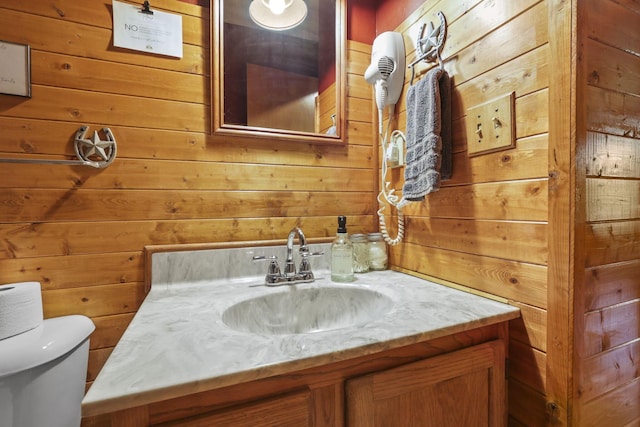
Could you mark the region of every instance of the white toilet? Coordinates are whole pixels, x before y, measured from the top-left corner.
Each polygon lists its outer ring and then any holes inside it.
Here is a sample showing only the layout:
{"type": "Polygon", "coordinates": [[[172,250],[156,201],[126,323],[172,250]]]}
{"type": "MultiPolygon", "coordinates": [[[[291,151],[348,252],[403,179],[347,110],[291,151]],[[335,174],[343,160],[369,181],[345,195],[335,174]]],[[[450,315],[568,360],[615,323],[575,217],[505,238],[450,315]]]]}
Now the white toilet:
{"type": "Polygon", "coordinates": [[[0,340],[0,427],[79,427],[81,422],[81,402],[84,395],[87,369],[89,345],[89,336],[95,328],[93,323],[89,318],[79,315],[73,315],[46,319],[38,327],[11,337],[0,340]]]}

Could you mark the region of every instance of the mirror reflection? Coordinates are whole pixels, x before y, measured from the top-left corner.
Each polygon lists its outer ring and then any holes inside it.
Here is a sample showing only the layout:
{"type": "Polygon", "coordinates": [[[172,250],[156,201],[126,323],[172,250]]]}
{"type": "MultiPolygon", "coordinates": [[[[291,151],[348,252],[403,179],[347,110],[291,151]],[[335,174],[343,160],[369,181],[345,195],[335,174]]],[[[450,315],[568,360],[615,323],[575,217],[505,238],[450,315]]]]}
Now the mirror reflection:
{"type": "Polygon", "coordinates": [[[276,28],[279,24],[278,19],[287,19],[287,9],[280,15],[273,15],[268,8],[271,0],[219,0],[223,34],[220,35],[222,58],[217,62],[223,70],[217,70],[222,79],[219,83],[222,94],[217,107],[221,109],[221,128],[257,130],[273,130],[277,132],[311,134],[338,137],[339,85],[336,71],[339,57],[336,51],[336,0],[274,0],[295,11],[292,23],[282,23],[284,29],[276,28]],[[262,22],[261,14],[268,18],[262,22]]]}

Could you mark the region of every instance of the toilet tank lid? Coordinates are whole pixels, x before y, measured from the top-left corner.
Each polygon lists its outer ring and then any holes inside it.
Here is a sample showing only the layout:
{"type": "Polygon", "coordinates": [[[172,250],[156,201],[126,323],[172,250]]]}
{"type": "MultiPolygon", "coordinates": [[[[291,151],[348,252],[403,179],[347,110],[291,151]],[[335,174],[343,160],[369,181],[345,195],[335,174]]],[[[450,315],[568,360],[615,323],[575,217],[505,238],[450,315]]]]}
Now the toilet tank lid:
{"type": "Polygon", "coordinates": [[[96,327],[88,317],[80,315],[71,315],[55,318],[45,319],[41,325],[36,328],[18,335],[0,340],[0,378],[32,368],[52,361],[68,353],[86,340],[96,327]]]}

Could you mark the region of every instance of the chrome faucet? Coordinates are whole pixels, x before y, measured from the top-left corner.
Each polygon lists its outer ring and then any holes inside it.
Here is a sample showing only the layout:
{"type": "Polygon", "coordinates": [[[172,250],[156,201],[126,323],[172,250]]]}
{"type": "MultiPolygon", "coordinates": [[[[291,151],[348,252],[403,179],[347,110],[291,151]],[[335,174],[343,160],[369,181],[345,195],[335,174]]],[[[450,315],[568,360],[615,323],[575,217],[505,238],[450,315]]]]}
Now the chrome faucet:
{"type": "Polygon", "coordinates": [[[293,261],[293,246],[296,235],[298,236],[299,244],[299,252],[304,260],[305,255],[303,254],[308,254],[308,248],[306,244],[306,239],[302,230],[298,227],[294,227],[289,233],[287,240],[286,246],[287,250],[284,270],[284,274],[287,278],[296,274],[296,270],[295,265],[293,261]]]}
{"type": "Polygon", "coordinates": [[[265,277],[265,284],[268,286],[274,286],[286,284],[291,284],[313,282],[315,278],[310,266],[309,257],[323,255],[325,252],[310,252],[303,231],[298,227],[294,227],[289,233],[286,245],[286,258],[284,268],[284,272],[281,273],[276,256],[265,256],[259,255],[253,257],[253,261],[270,261],[267,273],[265,277]],[[300,266],[297,272],[293,258],[293,247],[296,236],[298,237],[299,251],[301,258],[300,266]]]}

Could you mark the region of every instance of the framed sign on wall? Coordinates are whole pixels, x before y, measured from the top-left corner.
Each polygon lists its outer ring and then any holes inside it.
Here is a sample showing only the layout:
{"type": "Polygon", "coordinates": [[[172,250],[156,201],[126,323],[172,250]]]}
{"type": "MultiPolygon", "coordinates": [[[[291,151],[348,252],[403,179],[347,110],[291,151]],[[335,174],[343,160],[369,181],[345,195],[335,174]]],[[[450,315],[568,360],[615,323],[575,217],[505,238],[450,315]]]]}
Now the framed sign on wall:
{"type": "Polygon", "coordinates": [[[31,97],[30,54],[30,46],[0,40],[0,94],[6,94],[27,97],[31,97]]]}

